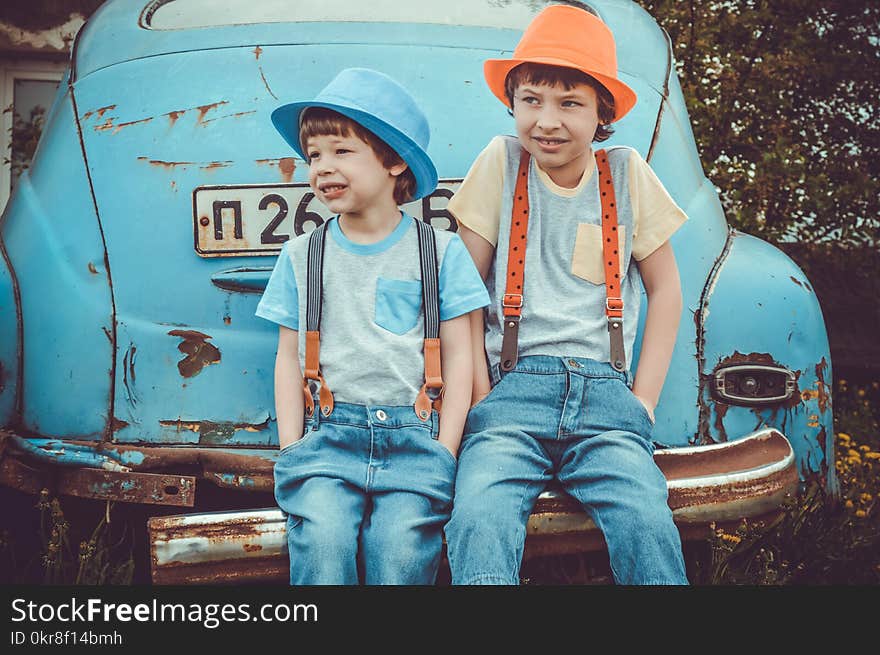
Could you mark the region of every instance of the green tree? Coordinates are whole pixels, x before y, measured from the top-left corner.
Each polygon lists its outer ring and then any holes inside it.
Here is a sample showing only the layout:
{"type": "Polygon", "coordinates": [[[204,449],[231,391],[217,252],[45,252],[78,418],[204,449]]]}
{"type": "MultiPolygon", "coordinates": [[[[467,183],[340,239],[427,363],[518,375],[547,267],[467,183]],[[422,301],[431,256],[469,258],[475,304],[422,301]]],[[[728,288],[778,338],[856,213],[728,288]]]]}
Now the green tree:
{"type": "Polygon", "coordinates": [[[846,248],[863,245],[875,250],[880,236],[880,127],[876,105],[880,90],[880,3],[846,0],[645,1],[640,2],[668,32],[674,45],[677,68],[706,174],[718,188],[730,224],[775,243],[797,241],[807,244],[833,242],[846,248]]]}

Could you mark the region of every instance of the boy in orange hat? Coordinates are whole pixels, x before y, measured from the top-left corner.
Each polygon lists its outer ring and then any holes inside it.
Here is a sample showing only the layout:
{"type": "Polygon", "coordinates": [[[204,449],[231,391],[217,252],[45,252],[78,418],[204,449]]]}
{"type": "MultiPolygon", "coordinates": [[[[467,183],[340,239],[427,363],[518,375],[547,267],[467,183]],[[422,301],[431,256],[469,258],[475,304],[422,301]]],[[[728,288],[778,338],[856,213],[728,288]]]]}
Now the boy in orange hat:
{"type": "Polygon", "coordinates": [[[452,517],[445,530],[453,584],[518,584],[528,517],[539,494],[554,477],[578,501],[605,535],[614,580],[621,584],[687,584],[680,538],[667,502],[666,479],[653,460],[653,413],[669,366],[682,307],[679,276],[669,238],[687,218],[639,154],[627,146],[594,151],[591,144],[609,138],[613,124],[635,106],[636,94],[618,78],[614,35],[598,16],[577,6],[550,5],[532,20],[510,59],[485,61],[484,72],[491,91],[513,111],[517,137],[495,137],[479,156],[448,207],[460,224],[460,234],[488,285],[491,301],[484,318],[482,312],[472,314],[475,349],[474,405],[469,414],[460,451],[452,517]],[[636,379],[629,370],[637,327],[642,283],[650,299],[636,379]]]}

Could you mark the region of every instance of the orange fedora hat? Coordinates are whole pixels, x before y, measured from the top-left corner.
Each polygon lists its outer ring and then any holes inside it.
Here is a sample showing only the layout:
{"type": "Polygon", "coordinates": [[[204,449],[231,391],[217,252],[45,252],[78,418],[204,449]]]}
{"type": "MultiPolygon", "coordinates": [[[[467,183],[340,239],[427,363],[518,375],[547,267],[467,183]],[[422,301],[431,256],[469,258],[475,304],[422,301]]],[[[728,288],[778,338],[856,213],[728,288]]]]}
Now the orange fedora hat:
{"type": "Polygon", "coordinates": [[[509,72],[518,65],[529,62],[577,69],[594,78],[609,90],[615,101],[615,121],[621,118],[632,109],[637,99],[635,92],[617,77],[616,47],[613,34],[601,19],[585,10],[569,5],[551,5],[540,12],[529,24],[510,59],[492,59],[484,61],[484,75],[491,92],[507,106],[508,102],[505,92],[505,81],[509,72]]]}

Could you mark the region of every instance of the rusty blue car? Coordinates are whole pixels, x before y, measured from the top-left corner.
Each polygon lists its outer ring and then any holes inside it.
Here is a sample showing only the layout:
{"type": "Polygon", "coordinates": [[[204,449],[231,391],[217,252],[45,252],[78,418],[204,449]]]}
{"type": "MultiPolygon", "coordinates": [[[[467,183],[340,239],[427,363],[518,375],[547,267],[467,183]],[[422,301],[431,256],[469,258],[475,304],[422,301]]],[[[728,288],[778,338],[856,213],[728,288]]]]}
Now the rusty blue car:
{"type": "MultiPolygon", "coordinates": [[[[496,134],[513,132],[513,123],[482,81],[482,61],[510,55],[524,28],[545,3],[526,0],[447,0],[441,3],[338,0],[290,3],[241,0],[107,0],[79,32],[30,169],[22,176],[0,222],[0,484],[32,494],[47,486],[58,494],[148,507],[152,582],[285,581],[288,570],[284,518],[270,500],[278,446],[272,387],[277,330],[253,314],[282,244],[329,218],[306,185],[307,166],[294,156],[270,123],[271,111],[290,98],[311,97],[344,67],[363,66],[385,71],[413,92],[428,115],[432,130],[430,150],[442,182],[432,195],[405,207],[411,214],[445,230],[458,228],[445,206],[481,148],[496,134]],[[205,511],[205,492],[220,500],[205,511]]],[[[628,144],[640,152],[691,219],[671,238],[683,285],[684,307],[673,358],[656,414],[656,460],[667,478],[673,515],[684,540],[705,539],[711,526],[771,516],[811,482],[837,494],[832,418],[831,357],[820,304],[804,272],[776,246],[732,228],[702,166],[675,69],[670,38],[642,7],[626,0],[591,0],[590,4],[616,35],[621,78],[638,93],[638,104],[619,124],[609,144],[628,144]]],[[[528,525],[526,557],[602,550],[602,535],[569,497],[553,487],[542,494],[528,525]]]]}

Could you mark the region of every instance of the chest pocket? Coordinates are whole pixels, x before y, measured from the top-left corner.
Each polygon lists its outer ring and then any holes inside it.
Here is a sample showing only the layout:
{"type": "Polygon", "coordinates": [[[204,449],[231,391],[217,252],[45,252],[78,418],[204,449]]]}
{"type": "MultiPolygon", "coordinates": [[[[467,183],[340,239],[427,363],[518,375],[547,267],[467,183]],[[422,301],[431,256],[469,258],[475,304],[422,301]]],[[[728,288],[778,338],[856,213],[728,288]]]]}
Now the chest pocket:
{"type": "MultiPolygon", "coordinates": [[[[605,284],[605,265],[603,253],[603,238],[601,225],[581,223],[577,227],[577,231],[571,265],[571,273],[575,276],[597,285],[605,284]]],[[[623,275],[624,255],[624,249],[626,241],[626,226],[618,225],[617,233],[621,278],[623,275]]]]}
{"type": "Polygon", "coordinates": [[[421,314],[422,292],[422,282],[418,280],[397,280],[378,277],[376,287],[374,323],[393,334],[402,335],[416,327],[421,314]]]}

